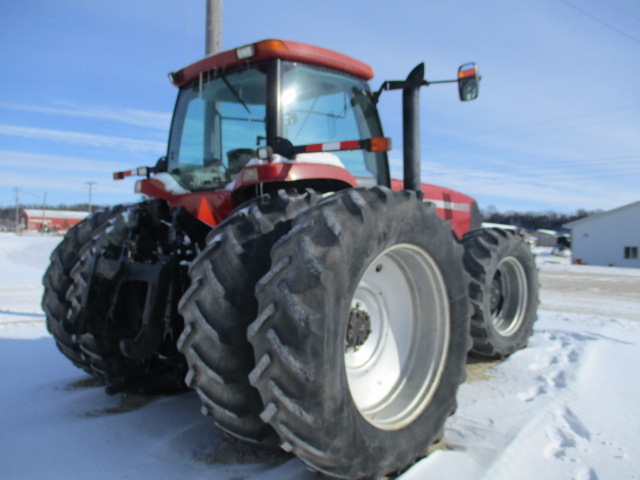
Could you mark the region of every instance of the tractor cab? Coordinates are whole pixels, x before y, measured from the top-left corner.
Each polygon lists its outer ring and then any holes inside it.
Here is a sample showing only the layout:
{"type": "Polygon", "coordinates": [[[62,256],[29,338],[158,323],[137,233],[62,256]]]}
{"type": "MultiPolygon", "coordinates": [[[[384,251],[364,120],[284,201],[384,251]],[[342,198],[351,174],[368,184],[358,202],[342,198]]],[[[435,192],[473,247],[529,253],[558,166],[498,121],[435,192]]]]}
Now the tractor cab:
{"type": "Polygon", "coordinates": [[[356,60],[324,49],[295,42],[268,40],[212,56],[171,75],[172,82],[180,88],[170,134],[166,170],[183,188],[191,192],[225,189],[241,189],[258,181],[262,183],[305,179],[343,181],[349,186],[389,185],[386,152],[357,149],[323,152],[321,146],[309,152],[295,153],[276,147],[284,145],[323,145],[381,137],[382,131],[372,95],[367,82],[373,75],[371,68],[356,60]],[[274,147],[267,161],[258,160],[258,151],[265,146],[274,147]],[[258,168],[265,163],[287,163],[286,174],[276,168],[258,168]],[[255,166],[258,171],[242,170],[248,166],[255,166]],[[337,172],[337,168],[348,171],[350,176],[337,172]]]}
{"type": "Polygon", "coordinates": [[[171,82],[179,88],[170,134],[167,156],[159,161],[156,167],[116,173],[114,179],[136,174],[148,176],[136,184],[136,192],[168,201],[171,208],[180,207],[209,226],[214,226],[228,217],[238,205],[259,195],[283,190],[334,192],[347,188],[381,185],[397,190],[405,189],[421,191],[424,197],[436,205],[441,216],[451,221],[453,231],[460,237],[480,221],[474,199],[453,190],[420,182],[419,89],[432,83],[458,83],[461,101],[473,100],[477,95],[479,78],[475,63],[461,66],[456,79],[431,82],[424,79],[424,64],[418,65],[405,80],[384,82],[378,91],[371,92],[368,82],[374,76],[371,67],[351,57],[319,47],[291,41],[266,40],[207,57],[170,75],[171,82]],[[376,106],[379,97],[384,90],[403,90],[403,131],[404,177],[403,182],[390,179],[387,151],[391,148],[391,140],[384,137],[376,106]]]}

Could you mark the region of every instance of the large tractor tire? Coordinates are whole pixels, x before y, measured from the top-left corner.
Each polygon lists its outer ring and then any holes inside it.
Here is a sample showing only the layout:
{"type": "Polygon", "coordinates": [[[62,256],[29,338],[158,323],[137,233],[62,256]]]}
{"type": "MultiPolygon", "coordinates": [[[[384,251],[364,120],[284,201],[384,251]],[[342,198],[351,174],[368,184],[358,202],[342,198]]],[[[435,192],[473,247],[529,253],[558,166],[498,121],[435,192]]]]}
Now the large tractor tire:
{"type": "Polygon", "coordinates": [[[70,303],[66,298],[66,293],[73,281],[71,277],[71,270],[79,259],[79,253],[88,242],[96,235],[100,235],[108,225],[108,221],[122,211],[122,205],[111,208],[97,211],[80,222],[70,229],[52,253],[50,265],[47,269],[43,278],[44,292],[42,302],[42,307],[46,317],[46,323],[48,330],[53,337],[58,348],[73,364],[89,373],[92,373],[88,359],[83,356],[79,345],[77,336],[79,332],[71,328],[66,330],[64,323],[71,307],[70,303]]]}
{"type": "Polygon", "coordinates": [[[143,282],[124,279],[116,273],[125,269],[129,261],[137,262],[137,267],[154,266],[169,234],[166,222],[169,217],[166,205],[158,200],[131,205],[109,219],[107,227],[94,236],[80,248],[78,260],[70,273],[72,281],[66,296],[70,308],[63,323],[65,330],[78,332],[75,336],[86,370],[107,384],[107,392],[112,393],[120,391],[148,394],[178,391],[186,388],[183,381],[186,365],[175,345],[183,324],[176,311],[172,316],[168,305],[170,298],[177,295],[172,290],[179,282],[173,282],[163,300],[168,306],[163,306],[161,325],[147,326],[142,322],[149,290],[143,282]],[[144,354],[134,352],[132,347],[142,334],[160,337],[155,349],[144,354]]]}
{"type": "Polygon", "coordinates": [[[520,234],[512,231],[496,229],[482,229],[470,232],[463,239],[465,268],[472,277],[469,294],[473,307],[471,322],[471,333],[473,340],[472,355],[496,359],[503,358],[526,346],[537,318],[538,296],[539,287],[534,256],[520,234]]]}
{"type": "Polygon", "coordinates": [[[254,349],[257,363],[249,378],[259,391],[265,406],[260,418],[270,423],[280,436],[282,449],[295,453],[310,469],[334,477],[350,479],[377,478],[387,474],[401,472],[427,453],[429,446],[440,438],[446,418],[456,409],[456,390],[465,377],[466,356],[471,345],[469,330],[468,278],[462,265],[462,247],[455,241],[447,224],[435,215],[435,207],[421,201],[414,191],[394,192],[381,186],[370,189],[351,189],[335,193],[296,218],[290,232],[279,240],[272,250],[272,267],[255,288],[260,313],[247,332],[254,349]]]}
{"type": "Polygon", "coordinates": [[[258,392],[249,384],[248,375],[254,366],[253,350],[246,337],[247,326],[257,316],[257,303],[254,297],[255,284],[269,269],[271,260],[269,254],[272,245],[278,238],[289,230],[292,218],[301,211],[316,203],[319,196],[312,192],[301,194],[281,192],[256,198],[239,207],[236,212],[210,233],[207,246],[190,266],[191,286],[181,300],[179,309],[185,320],[185,329],[179,340],[179,348],[186,358],[189,368],[186,381],[198,394],[203,404],[203,413],[211,415],[220,428],[243,442],[269,448],[277,448],[278,438],[273,429],[258,417],[263,408],[258,392]]]}

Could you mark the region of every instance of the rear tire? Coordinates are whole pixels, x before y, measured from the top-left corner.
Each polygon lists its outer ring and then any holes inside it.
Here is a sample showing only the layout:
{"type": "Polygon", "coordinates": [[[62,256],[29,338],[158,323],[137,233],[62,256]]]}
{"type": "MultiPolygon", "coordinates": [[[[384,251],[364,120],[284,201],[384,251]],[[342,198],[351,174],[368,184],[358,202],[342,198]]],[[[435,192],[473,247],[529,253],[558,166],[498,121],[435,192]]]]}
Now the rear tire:
{"type": "Polygon", "coordinates": [[[278,438],[273,429],[258,417],[263,408],[258,392],[249,384],[248,375],[254,366],[253,350],[246,337],[246,328],[257,315],[257,303],[254,297],[255,283],[270,267],[269,251],[276,240],[290,229],[291,218],[318,201],[318,196],[311,191],[304,194],[288,193],[282,190],[275,194],[259,197],[243,204],[208,236],[208,244],[190,266],[191,285],[181,300],[179,309],[185,320],[185,329],[178,342],[179,348],[186,358],[189,368],[186,381],[198,394],[203,404],[203,412],[212,416],[221,429],[244,442],[270,448],[277,448],[278,438]]]}
{"type": "Polygon", "coordinates": [[[448,225],[435,215],[435,208],[421,201],[414,192],[393,192],[380,186],[372,189],[350,189],[336,193],[296,218],[292,230],[272,248],[272,267],[256,286],[260,314],[247,330],[258,362],[249,379],[258,389],[266,407],[260,416],[280,434],[282,448],[295,453],[311,469],[334,477],[351,479],[372,478],[403,470],[427,453],[428,446],[438,439],[446,419],[454,410],[456,390],[465,377],[466,356],[470,347],[467,278],[462,265],[462,249],[454,240],[448,225]]]}
{"type": "Polygon", "coordinates": [[[96,211],[70,229],[51,255],[51,262],[43,277],[44,292],[42,302],[42,308],[45,313],[47,329],[53,337],[58,348],[73,364],[89,373],[94,374],[90,366],[90,361],[83,356],[76,336],[79,332],[72,328],[65,328],[64,323],[71,306],[66,297],[66,293],[73,281],[71,277],[71,270],[79,259],[79,253],[88,242],[96,235],[100,235],[108,225],[108,221],[123,210],[122,205],[108,209],[96,211]]]}
{"type": "Polygon", "coordinates": [[[538,292],[539,288],[535,258],[521,236],[514,231],[495,229],[481,229],[469,233],[463,238],[462,243],[465,249],[464,258],[465,267],[472,279],[469,289],[469,294],[473,307],[471,323],[471,334],[474,342],[472,353],[477,356],[496,359],[503,358],[526,346],[537,318],[538,292]]]}

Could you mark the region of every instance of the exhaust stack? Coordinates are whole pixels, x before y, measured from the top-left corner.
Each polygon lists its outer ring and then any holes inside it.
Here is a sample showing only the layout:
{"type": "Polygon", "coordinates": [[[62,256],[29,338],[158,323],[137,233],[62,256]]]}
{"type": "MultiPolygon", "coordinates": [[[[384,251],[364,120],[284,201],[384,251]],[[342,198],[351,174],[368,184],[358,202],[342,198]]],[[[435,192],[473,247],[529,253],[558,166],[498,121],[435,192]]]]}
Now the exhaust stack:
{"type": "Polygon", "coordinates": [[[409,190],[421,191],[420,186],[421,181],[420,160],[420,113],[419,108],[420,88],[425,85],[424,76],[424,63],[421,63],[412,70],[407,77],[403,91],[403,146],[404,168],[404,189],[409,190]]]}

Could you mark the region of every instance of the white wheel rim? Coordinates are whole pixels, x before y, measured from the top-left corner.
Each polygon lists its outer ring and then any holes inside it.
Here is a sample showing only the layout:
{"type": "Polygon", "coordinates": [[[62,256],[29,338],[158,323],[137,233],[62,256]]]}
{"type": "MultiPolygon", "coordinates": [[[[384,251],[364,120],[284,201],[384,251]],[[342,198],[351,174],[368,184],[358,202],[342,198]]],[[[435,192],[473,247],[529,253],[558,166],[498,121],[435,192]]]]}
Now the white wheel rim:
{"type": "Polygon", "coordinates": [[[422,413],[430,402],[439,384],[446,361],[450,331],[450,316],[447,292],[440,270],[430,255],[419,247],[408,244],[399,244],[385,250],[370,263],[359,282],[351,302],[351,308],[366,312],[370,319],[371,331],[363,344],[357,347],[347,347],[345,353],[345,370],[351,397],[360,414],[372,425],[382,430],[397,430],[409,424],[422,413]]]}
{"type": "Polygon", "coordinates": [[[524,320],[528,298],[527,287],[527,277],[523,266],[516,258],[510,256],[503,259],[499,264],[491,286],[492,289],[498,289],[492,295],[499,295],[499,299],[492,299],[491,304],[491,314],[493,326],[499,334],[505,337],[511,336],[518,331],[524,320]],[[495,285],[496,281],[499,285],[495,285]]]}

